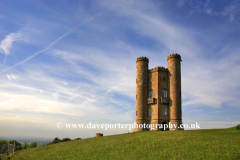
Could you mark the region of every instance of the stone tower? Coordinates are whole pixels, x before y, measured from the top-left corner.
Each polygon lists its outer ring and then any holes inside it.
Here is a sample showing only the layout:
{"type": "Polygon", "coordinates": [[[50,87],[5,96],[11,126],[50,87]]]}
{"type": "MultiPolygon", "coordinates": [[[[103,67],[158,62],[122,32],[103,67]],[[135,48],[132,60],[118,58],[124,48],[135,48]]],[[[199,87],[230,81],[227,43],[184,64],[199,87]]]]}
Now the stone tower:
{"type": "Polygon", "coordinates": [[[153,130],[163,130],[163,126],[171,124],[178,127],[170,127],[170,130],[181,130],[180,126],[182,123],[181,100],[181,56],[178,54],[171,54],[167,57],[168,63],[168,68],[160,67],[156,67],[152,69],[148,69],[148,65],[149,61],[147,57],[139,57],[136,61],[137,65],[136,80],[136,125],[141,125],[145,127],[140,128],[138,127],[134,129],[134,131],[153,130]]]}
{"type": "Polygon", "coordinates": [[[178,54],[171,54],[173,55],[169,55],[167,59],[168,61],[169,78],[170,84],[169,88],[170,90],[170,101],[169,105],[170,109],[170,123],[173,124],[177,124],[178,128],[182,122],[182,113],[181,109],[182,104],[181,99],[181,56],[178,54]]]}
{"type": "MultiPolygon", "coordinates": [[[[147,103],[148,93],[147,87],[148,83],[148,65],[149,61],[148,58],[144,57],[138,57],[136,61],[137,65],[137,69],[136,76],[137,76],[136,83],[136,93],[137,91],[136,100],[136,124],[142,124],[146,123],[145,120],[145,115],[146,109],[148,105],[147,103]]],[[[139,129],[138,131],[142,131],[145,129],[141,128],[143,129],[139,129]]]]}

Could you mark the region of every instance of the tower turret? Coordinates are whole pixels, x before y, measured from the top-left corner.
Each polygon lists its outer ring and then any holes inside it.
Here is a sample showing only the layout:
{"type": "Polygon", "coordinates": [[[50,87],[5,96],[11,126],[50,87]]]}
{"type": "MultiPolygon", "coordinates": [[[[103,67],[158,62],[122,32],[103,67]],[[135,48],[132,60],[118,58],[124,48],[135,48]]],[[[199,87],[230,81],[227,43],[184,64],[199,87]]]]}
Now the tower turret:
{"type": "MultiPolygon", "coordinates": [[[[148,95],[147,90],[148,92],[147,86],[148,88],[148,65],[149,61],[147,57],[138,57],[136,61],[137,68],[136,75],[136,113],[136,123],[139,127],[139,124],[144,124],[146,119],[145,118],[145,112],[148,104],[147,103],[148,95]]],[[[135,131],[142,131],[145,129],[143,128],[135,128],[135,131]]]]}
{"type": "MultiPolygon", "coordinates": [[[[168,63],[169,77],[170,81],[169,85],[170,93],[170,105],[169,103],[170,111],[170,123],[173,124],[177,124],[178,128],[177,127],[176,130],[180,130],[181,128],[179,127],[182,122],[182,113],[181,109],[182,104],[181,99],[181,57],[179,54],[175,53],[176,54],[171,54],[167,57],[168,63]]],[[[170,128],[170,130],[171,130],[175,129],[175,128],[170,128]]]]}

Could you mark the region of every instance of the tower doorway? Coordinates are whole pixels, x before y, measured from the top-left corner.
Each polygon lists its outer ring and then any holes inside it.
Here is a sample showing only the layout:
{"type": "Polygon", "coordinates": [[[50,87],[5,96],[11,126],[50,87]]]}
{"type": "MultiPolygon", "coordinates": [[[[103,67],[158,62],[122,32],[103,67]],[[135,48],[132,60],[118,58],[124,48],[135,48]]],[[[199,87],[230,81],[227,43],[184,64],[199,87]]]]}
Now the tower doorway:
{"type": "Polygon", "coordinates": [[[162,125],[163,126],[162,131],[164,131],[168,131],[169,129],[169,125],[168,127],[169,124],[165,122],[163,122],[162,125]],[[165,126],[165,130],[164,130],[164,126],[165,126]]]}

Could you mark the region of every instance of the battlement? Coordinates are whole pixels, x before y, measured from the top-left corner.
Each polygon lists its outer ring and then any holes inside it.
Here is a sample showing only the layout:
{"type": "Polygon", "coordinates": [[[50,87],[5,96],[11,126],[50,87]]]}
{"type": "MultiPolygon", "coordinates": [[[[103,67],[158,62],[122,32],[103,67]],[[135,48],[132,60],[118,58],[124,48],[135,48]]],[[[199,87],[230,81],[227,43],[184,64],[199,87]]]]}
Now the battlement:
{"type": "Polygon", "coordinates": [[[179,54],[175,53],[176,54],[173,53],[171,54],[167,57],[167,61],[168,60],[172,58],[179,58],[181,61],[181,56],[179,54]]]}
{"type": "Polygon", "coordinates": [[[168,70],[169,69],[162,66],[158,66],[158,67],[153,68],[148,71],[151,72],[156,72],[160,71],[167,72],[168,70]]]}
{"type": "Polygon", "coordinates": [[[146,57],[138,57],[136,61],[136,62],[141,61],[147,61],[149,64],[149,59],[146,57]]]}

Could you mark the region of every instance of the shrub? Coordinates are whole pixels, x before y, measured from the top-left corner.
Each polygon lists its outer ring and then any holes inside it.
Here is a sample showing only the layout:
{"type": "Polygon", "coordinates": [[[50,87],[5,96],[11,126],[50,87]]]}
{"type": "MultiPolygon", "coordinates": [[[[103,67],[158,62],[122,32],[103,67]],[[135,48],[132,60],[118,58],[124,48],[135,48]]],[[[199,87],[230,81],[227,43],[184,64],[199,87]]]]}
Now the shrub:
{"type": "Polygon", "coordinates": [[[62,142],[60,141],[62,140],[57,137],[56,136],[52,142],[51,141],[52,144],[62,142]]]}
{"type": "Polygon", "coordinates": [[[240,130],[240,125],[239,123],[236,127],[237,130],[240,130]]]}
{"type": "Polygon", "coordinates": [[[69,138],[64,138],[63,137],[62,142],[68,141],[71,141],[71,139],[69,138]]]}

